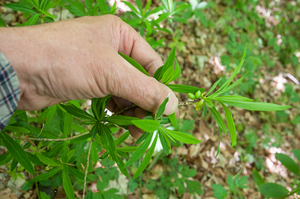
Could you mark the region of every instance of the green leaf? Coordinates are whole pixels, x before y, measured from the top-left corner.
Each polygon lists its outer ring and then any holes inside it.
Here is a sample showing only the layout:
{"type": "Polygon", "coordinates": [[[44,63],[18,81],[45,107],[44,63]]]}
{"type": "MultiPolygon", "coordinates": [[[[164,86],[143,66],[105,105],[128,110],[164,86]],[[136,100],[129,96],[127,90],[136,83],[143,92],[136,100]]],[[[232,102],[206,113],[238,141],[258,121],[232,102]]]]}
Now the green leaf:
{"type": "Polygon", "coordinates": [[[213,94],[207,98],[211,98],[211,99],[216,97],[222,94],[227,92],[228,91],[232,90],[232,89],[243,81],[243,79],[251,72],[249,72],[241,78],[236,81],[231,85],[227,87],[228,88],[222,90],[222,92],[219,88],[218,91],[213,94]]]}
{"type": "Polygon", "coordinates": [[[231,82],[236,75],[239,71],[244,62],[245,54],[246,56],[247,47],[246,45],[244,52],[244,53],[240,62],[238,66],[227,81],[222,85],[218,91],[222,91],[222,89],[226,89],[227,87],[231,82]]]}
{"type": "Polygon", "coordinates": [[[157,80],[161,80],[164,75],[169,68],[170,68],[174,69],[173,65],[175,60],[176,49],[174,48],[173,48],[165,63],[162,68],[157,79],[157,80]]]}
{"type": "Polygon", "coordinates": [[[63,127],[64,127],[63,131],[64,129],[64,136],[67,137],[71,132],[72,125],[73,121],[73,116],[71,114],[67,113],[65,113],[64,122],[63,127]]]}
{"type": "Polygon", "coordinates": [[[59,168],[56,168],[49,171],[45,173],[41,174],[30,180],[30,181],[35,182],[46,180],[53,176],[61,170],[60,166],[59,168]]]}
{"type": "Polygon", "coordinates": [[[299,163],[300,161],[300,149],[296,149],[292,150],[292,152],[297,159],[299,163]]]}
{"type": "Polygon", "coordinates": [[[213,99],[217,101],[234,101],[232,102],[239,101],[246,101],[250,102],[254,100],[248,98],[236,95],[227,95],[229,96],[224,96],[212,98],[210,99],[213,99]]]}
{"type": "Polygon", "coordinates": [[[257,111],[274,111],[285,110],[291,108],[291,106],[283,106],[271,103],[256,102],[238,101],[228,101],[222,100],[223,103],[233,106],[241,108],[248,110],[257,111]]]}
{"type": "Polygon", "coordinates": [[[93,193],[91,189],[86,196],[86,198],[84,199],[93,199],[93,193]]]}
{"type": "Polygon", "coordinates": [[[135,144],[137,145],[142,142],[147,138],[150,133],[151,132],[144,132],[137,140],[135,144]]]}
{"type": "Polygon", "coordinates": [[[118,167],[123,174],[127,177],[129,177],[129,175],[124,163],[122,160],[119,156],[117,156],[116,161],[116,162],[118,166],[118,167]]]}
{"type": "Polygon", "coordinates": [[[218,199],[224,199],[226,198],[228,194],[227,191],[222,185],[218,184],[212,184],[213,192],[214,195],[212,195],[218,199]]]}
{"type": "Polygon", "coordinates": [[[165,132],[160,130],[159,128],[158,132],[160,141],[164,151],[168,156],[169,152],[170,147],[171,149],[169,141],[164,134],[165,134],[165,132]]]}
{"type": "Polygon", "coordinates": [[[192,136],[185,133],[175,131],[167,129],[163,129],[167,134],[174,138],[174,139],[187,144],[196,144],[200,143],[200,140],[197,139],[192,136]]]}
{"type": "Polygon", "coordinates": [[[95,165],[96,165],[99,158],[98,151],[95,145],[96,144],[98,144],[96,142],[92,142],[91,149],[90,158],[95,165]]]}
{"type": "Polygon", "coordinates": [[[12,164],[11,162],[11,167],[10,171],[12,172],[16,167],[18,163],[15,158],[14,160],[13,158],[12,164]]]}
{"type": "Polygon", "coordinates": [[[168,117],[171,122],[171,123],[174,127],[175,129],[177,126],[177,121],[175,111],[173,114],[169,115],[168,116],[168,117]]]}
{"type": "Polygon", "coordinates": [[[53,15],[46,11],[39,9],[37,10],[42,13],[48,17],[52,19],[56,19],[56,16],[53,15]]]}
{"type": "Polygon", "coordinates": [[[147,166],[149,163],[154,152],[154,151],[157,141],[158,136],[157,133],[152,144],[145,157],[138,168],[133,177],[133,179],[136,179],[143,171],[147,166]]]}
{"type": "Polygon", "coordinates": [[[92,129],[90,131],[91,136],[91,140],[95,140],[94,139],[97,134],[98,130],[98,125],[100,124],[96,123],[97,124],[93,125],[92,129]]]}
{"type": "Polygon", "coordinates": [[[227,131],[227,130],[224,122],[220,114],[216,109],[217,108],[213,107],[211,108],[210,108],[212,115],[214,119],[222,130],[223,130],[226,135],[227,131]]]}
{"type": "Polygon", "coordinates": [[[52,0],[42,0],[40,7],[40,9],[45,10],[45,9],[51,1],[52,0]]]}
{"type": "Polygon", "coordinates": [[[125,165],[127,167],[131,165],[133,163],[138,159],[143,156],[144,153],[147,149],[151,141],[153,134],[154,133],[149,133],[146,139],[145,140],[137,149],[132,155],[131,157],[125,165]]]}
{"type": "Polygon", "coordinates": [[[68,1],[70,5],[66,5],[62,6],[64,7],[68,10],[74,15],[78,16],[79,17],[86,16],[87,14],[87,13],[84,7],[83,3],[79,2],[81,1],[74,0],[76,1],[69,0],[68,1]]]}
{"type": "Polygon", "coordinates": [[[124,147],[120,148],[117,148],[117,151],[126,152],[133,152],[137,150],[139,148],[137,147],[124,147]]]}
{"type": "Polygon", "coordinates": [[[1,132],[0,133],[0,137],[11,155],[14,158],[30,173],[34,175],[35,173],[34,168],[32,164],[24,150],[21,146],[10,137],[7,133],[1,132]]]}
{"type": "Polygon", "coordinates": [[[117,146],[122,143],[128,138],[130,134],[128,130],[127,132],[123,133],[115,142],[116,147],[117,146]]]}
{"type": "Polygon", "coordinates": [[[75,116],[76,117],[83,119],[89,120],[96,121],[95,118],[86,112],[78,108],[73,106],[60,104],[60,108],[61,107],[68,113],[75,116]]]}
{"type": "Polygon", "coordinates": [[[202,187],[200,183],[196,181],[187,180],[185,181],[187,185],[188,191],[190,194],[194,194],[195,192],[199,195],[203,194],[202,193],[202,191],[201,187],[202,187]]]}
{"type": "Polygon", "coordinates": [[[6,23],[5,23],[1,17],[1,13],[0,16],[0,27],[7,27],[6,23]]]}
{"type": "MultiPolygon", "coordinates": [[[[208,107],[210,108],[214,107],[212,100],[208,98],[203,98],[208,107]]],[[[200,107],[199,111],[201,109],[200,107]]]]}
{"type": "Polygon", "coordinates": [[[124,125],[133,125],[132,121],[135,120],[141,120],[135,117],[131,117],[129,116],[117,115],[119,116],[115,116],[107,117],[103,118],[103,121],[105,121],[115,124],[123,126],[124,125]]]}
{"type": "Polygon", "coordinates": [[[10,4],[4,4],[4,6],[12,9],[17,11],[29,13],[32,15],[34,15],[38,13],[34,12],[32,8],[19,4],[12,3],[10,4]]]}
{"type": "Polygon", "coordinates": [[[49,158],[42,155],[43,154],[37,153],[36,152],[36,156],[40,159],[40,161],[47,165],[50,165],[55,167],[60,166],[62,165],[49,158]]]}
{"type": "Polygon", "coordinates": [[[207,96],[214,90],[222,79],[221,77],[217,82],[216,81],[206,95],[207,96]]]}
{"type": "Polygon", "coordinates": [[[161,82],[161,83],[166,84],[170,82],[169,80],[171,79],[173,74],[174,69],[173,65],[172,67],[169,67],[165,72],[162,77],[161,82]]]}
{"type": "Polygon", "coordinates": [[[23,185],[21,189],[23,191],[29,191],[27,190],[31,189],[32,185],[33,187],[33,182],[31,180],[27,180],[29,181],[26,181],[23,185]]]}
{"type": "Polygon", "coordinates": [[[155,120],[149,120],[143,119],[145,120],[133,120],[132,123],[137,127],[147,132],[153,132],[159,128],[160,127],[160,123],[159,123],[155,120]]]}
{"type": "Polygon", "coordinates": [[[169,96],[167,96],[167,97],[159,107],[158,111],[157,111],[155,119],[156,118],[160,118],[163,113],[164,113],[166,105],[167,104],[169,100],[169,96]]]}
{"type": "Polygon", "coordinates": [[[183,85],[175,84],[169,84],[167,85],[172,91],[182,93],[196,93],[199,89],[202,92],[206,91],[205,90],[205,89],[192,86],[183,85]]]}
{"type": "Polygon", "coordinates": [[[40,195],[41,199],[50,199],[46,193],[44,192],[40,192],[40,195]]]}
{"type": "Polygon", "coordinates": [[[148,0],[148,1],[144,9],[144,14],[148,11],[151,5],[152,1],[150,0],[148,0]]]}
{"type": "Polygon", "coordinates": [[[0,156],[0,166],[6,164],[12,160],[13,158],[9,152],[6,153],[0,156]]]}
{"type": "Polygon", "coordinates": [[[259,191],[266,197],[277,198],[281,198],[287,195],[289,192],[286,188],[281,185],[274,183],[264,183],[266,184],[262,184],[259,188],[259,191]]]}
{"type": "Polygon", "coordinates": [[[277,153],[275,154],[276,158],[277,159],[290,171],[294,173],[299,176],[300,176],[300,171],[299,167],[295,161],[290,157],[288,155],[280,153],[277,153]]]}
{"type": "Polygon", "coordinates": [[[99,123],[99,132],[98,132],[101,138],[102,138],[103,144],[105,148],[108,151],[109,155],[114,159],[112,160],[116,160],[116,147],[114,143],[114,142],[110,129],[108,127],[101,123],[99,123]]]}
{"type": "Polygon", "coordinates": [[[235,126],[232,115],[230,111],[226,106],[225,104],[221,103],[221,104],[223,107],[225,111],[225,113],[227,124],[230,134],[231,140],[231,145],[232,143],[231,147],[234,147],[232,146],[236,145],[237,139],[237,134],[235,126]]]}
{"type": "Polygon", "coordinates": [[[87,9],[88,14],[91,15],[93,10],[93,6],[94,0],[85,0],[85,5],[87,9]]]}
{"type": "Polygon", "coordinates": [[[256,169],[254,168],[252,172],[252,175],[253,179],[259,188],[263,183],[264,185],[265,181],[256,169]]]}
{"type": "Polygon", "coordinates": [[[140,14],[134,6],[130,3],[126,1],[122,1],[122,3],[123,3],[131,9],[132,11],[133,12],[139,15],[140,14]]]}
{"type": "Polygon", "coordinates": [[[137,69],[141,72],[148,76],[149,76],[149,75],[145,69],[136,61],[130,57],[126,55],[119,52],[120,55],[128,62],[137,69]]]}
{"type": "Polygon", "coordinates": [[[65,164],[63,164],[63,170],[62,174],[63,180],[63,186],[66,194],[69,199],[75,199],[75,196],[73,187],[70,179],[68,175],[68,166],[65,164]]]}
{"type": "Polygon", "coordinates": [[[155,72],[153,76],[153,78],[154,78],[159,81],[158,79],[160,75],[161,71],[163,67],[164,66],[162,66],[158,68],[155,72]]]}
{"type": "Polygon", "coordinates": [[[35,25],[37,21],[39,18],[39,14],[34,14],[36,15],[31,16],[29,20],[25,23],[25,26],[30,26],[35,25]]]}
{"type": "Polygon", "coordinates": [[[79,170],[78,169],[71,166],[68,166],[68,172],[73,176],[82,181],[84,180],[84,174],[79,170]]]}
{"type": "Polygon", "coordinates": [[[181,75],[181,68],[178,62],[177,61],[176,59],[176,66],[174,71],[172,77],[166,84],[175,80],[181,75]]]}
{"type": "Polygon", "coordinates": [[[12,132],[22,133],[26,133],[27,134],[31,133],[31,131],[25,128],[17,126],[9,125],[7,126],[5,126],[4,130],[12,132]]]}

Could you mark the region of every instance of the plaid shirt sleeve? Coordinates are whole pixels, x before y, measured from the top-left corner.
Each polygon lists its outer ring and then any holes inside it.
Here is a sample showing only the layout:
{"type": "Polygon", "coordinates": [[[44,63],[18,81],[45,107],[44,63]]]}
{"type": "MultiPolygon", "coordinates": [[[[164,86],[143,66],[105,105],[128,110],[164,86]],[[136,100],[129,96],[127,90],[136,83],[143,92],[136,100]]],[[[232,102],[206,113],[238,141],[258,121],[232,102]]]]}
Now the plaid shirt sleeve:
{"type": "Polygon", "coordinates": [[[4,127],[4,126],[8,123],[10,118],[13,114],[17,107],[20,97],[21,91],[20,93],[20,88],[19,81],[15,72],[13,68],[3,54],[0,51],[0,85],[1,83],[0,90],[0,132],[4,127]]]}

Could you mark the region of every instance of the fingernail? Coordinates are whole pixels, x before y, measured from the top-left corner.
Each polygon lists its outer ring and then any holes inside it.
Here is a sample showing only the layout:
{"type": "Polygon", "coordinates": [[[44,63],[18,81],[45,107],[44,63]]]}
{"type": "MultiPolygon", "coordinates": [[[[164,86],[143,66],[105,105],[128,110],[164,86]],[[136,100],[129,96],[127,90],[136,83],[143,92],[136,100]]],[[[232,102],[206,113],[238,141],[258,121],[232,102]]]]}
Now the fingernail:
{"type": "Polygon", "coordinates": [[[164,114],[169,115],[173,114],[177,109],[178,107],[178,99],[175,95],[174,93],[169,93],[168,98],[169,96],[169,100],[166,106],[166,108],[164,112],[164,114]]]}

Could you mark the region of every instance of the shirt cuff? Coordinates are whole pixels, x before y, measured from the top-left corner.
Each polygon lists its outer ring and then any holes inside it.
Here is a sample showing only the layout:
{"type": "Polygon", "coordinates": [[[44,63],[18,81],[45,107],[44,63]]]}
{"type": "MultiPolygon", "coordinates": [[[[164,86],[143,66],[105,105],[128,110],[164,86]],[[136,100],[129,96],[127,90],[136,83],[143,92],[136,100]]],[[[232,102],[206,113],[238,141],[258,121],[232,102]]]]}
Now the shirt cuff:
{"type": "Polygon", "coordinates": [[[8,124],[9,120],[17,108],[19,100],[20,100],[20,94],[21,94],[19,81],[15,72],[13,68],[4,55],[0,52],[0,131],[8,124]]]}

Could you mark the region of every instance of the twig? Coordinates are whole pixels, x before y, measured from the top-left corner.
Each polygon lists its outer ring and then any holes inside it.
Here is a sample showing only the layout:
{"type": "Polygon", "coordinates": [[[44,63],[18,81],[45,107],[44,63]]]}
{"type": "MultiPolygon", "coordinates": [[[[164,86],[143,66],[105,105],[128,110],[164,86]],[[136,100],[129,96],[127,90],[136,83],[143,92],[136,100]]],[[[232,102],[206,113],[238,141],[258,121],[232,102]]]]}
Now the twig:
{"type": "Polygon", "coordinates": [[[90,155],[91,151],[92,141],[90,141],[89,144],[88,154],[87,158],[87,162],[85,170],[84,180],[83,184],[84,182],[83,190],[83,192],[82,199],[86,198],[85,197],[86,182],[86,180],[88,171],[89,163],[90,155]]]}
{"type": "MultiPolygon", "coordinates": [[[[36,141],[64,141],[76,139],[76,138],[81,137],[90,133],[91,132],[88,132],[75,136],[67,138],[56,139],[44,138],[28,138],[28,139],[36,141]]],[[[23,139],[20,137],[10,136],[17,139],[23,139]]]]}

